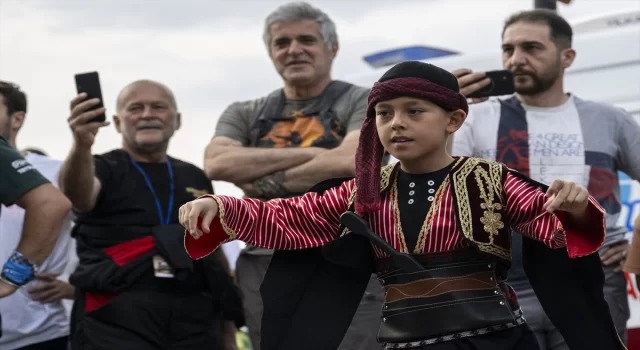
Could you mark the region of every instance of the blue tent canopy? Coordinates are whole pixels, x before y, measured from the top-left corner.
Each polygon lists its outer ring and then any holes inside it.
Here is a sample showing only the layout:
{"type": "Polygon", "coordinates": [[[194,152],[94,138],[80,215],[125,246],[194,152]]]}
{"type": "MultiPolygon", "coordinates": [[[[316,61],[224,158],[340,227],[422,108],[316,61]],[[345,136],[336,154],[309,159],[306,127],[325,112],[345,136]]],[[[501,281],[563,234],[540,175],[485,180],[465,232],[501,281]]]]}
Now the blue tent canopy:
{"type": "Polygon", "coordinates": [[[394,65],[401,62],[411,60],[422,60],[439,57],[454,55],[458,54],[458,52],[433,47],[423,46],[411,46],[407,47],[383,51],[364,56],[364,60],[373,67],[376,68],[394,65]]]}

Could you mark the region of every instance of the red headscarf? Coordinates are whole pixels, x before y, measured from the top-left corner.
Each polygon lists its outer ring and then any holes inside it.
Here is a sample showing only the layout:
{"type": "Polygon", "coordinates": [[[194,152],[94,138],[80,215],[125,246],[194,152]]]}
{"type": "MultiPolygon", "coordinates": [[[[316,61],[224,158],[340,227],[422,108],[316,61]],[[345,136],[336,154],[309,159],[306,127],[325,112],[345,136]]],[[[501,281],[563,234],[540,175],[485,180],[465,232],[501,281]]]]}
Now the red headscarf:
{"type": "Polygon", "coordinates": [[[461,109],[468,113],[468,105],[465,97],[459,93],[457,80],[451,73],[429,64],[415,61],[407,61],[399,64],[390,69],[379,81],[375,83],[369,95],[368,102],[367,115],[362,127],[356,157],[356,189],[355,210],[360,215],[377,210],[380,202],[380,178],[381,162],[385,152],[377,131],[375,115],[375,107],[377,103],[401,97],[412,97],[427,100],[449,111],[461,109]],[[424,76],[434,77],[433,81],[424,76]]]}

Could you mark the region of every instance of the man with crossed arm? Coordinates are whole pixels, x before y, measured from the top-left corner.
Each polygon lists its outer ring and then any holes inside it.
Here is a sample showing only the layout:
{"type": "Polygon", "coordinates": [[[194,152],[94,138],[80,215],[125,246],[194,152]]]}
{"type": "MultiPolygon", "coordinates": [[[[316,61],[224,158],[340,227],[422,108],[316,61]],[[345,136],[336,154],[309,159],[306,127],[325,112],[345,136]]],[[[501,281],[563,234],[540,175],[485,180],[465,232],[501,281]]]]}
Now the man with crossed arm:
{"type": "MultiPolygon", "coordinates": [[[[264,41],[276,69],[284,81],[284,86],[265,97],[253,100],[233,103],[224,111],[218,122],[215,134],[205,152],[205,171],[211,180],[231,182],[240,187],[246,196],[264,200],[294,196],[304,192],[325,179],[355,176],[355,153],[366,111],[369,89],[334,80],[329,73],[338,49],[337,35],[334,24],[325,13],[305,3],[292,3],[281,6],[269,15],[265,22],[264,41]]],[[[236,264],[236,279],[244,295],[245,316],[254,349],[260,349],[260,336],[263,307],[259,289],[271,259],[272,251],[248,245],[241,253],[236,264]]],[[[359,350],[380,349],[376,337],[383,291],[376,279],[372,278],[362,302],[339,349],[359,350]]]]}

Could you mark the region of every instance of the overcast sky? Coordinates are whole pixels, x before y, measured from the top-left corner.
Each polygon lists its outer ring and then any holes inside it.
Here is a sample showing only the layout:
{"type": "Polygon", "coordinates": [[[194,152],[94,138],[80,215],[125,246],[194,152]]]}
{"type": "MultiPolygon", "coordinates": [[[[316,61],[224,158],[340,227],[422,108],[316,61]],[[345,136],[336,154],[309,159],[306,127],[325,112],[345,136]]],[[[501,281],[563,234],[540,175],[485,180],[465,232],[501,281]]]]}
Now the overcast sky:
{"type": "MultiPolygon", "coordinates": [[[[183,119],[183,126],[173,139],[170,148],[170,154],[201,167],[204,148],[211,137],[219,114],[230,102],[258,97],[280,87],[281,81],[272,66],[261,38],[264,17],[284,1],[262,0],[54,0],[0,0],[0,79],[18,83],[29,96],[29,111],[26,123],[18,138],[18,147],[36,146],[43,149],[55,158],[64,159],[71,144],[71,134],[66,123],[69,101],[75,96],[74,73],[98,70],[100,74],[107,113],[112,114],[116,95],[121,87],[136,79],[153,79],[165,83],[175,92],[183,119]]],[[[432,45],[467,52],[495,50],[498,56],[502,22],[512,12],[532,8],[534,0],[395,0],[319,0],[310,2],[323,9],[336,22],[340,44],[340,50],[333,69],[334,78],[347,79],[352,74],[368,70],[362,59],[363,55],[385,49],[414,44],[432,45]]],[[[573,0],[571,5],[558,4],[558,11],[570,21],[612,10],[640,10],[639,0],[573,0]]],[[[99,133],[94,152],[100,153],[120,146],[120,138],[111,125],[99,133]]],[[[217,193],[240,195],[239,189],[224,183],[215,183],[217,193]]]]}

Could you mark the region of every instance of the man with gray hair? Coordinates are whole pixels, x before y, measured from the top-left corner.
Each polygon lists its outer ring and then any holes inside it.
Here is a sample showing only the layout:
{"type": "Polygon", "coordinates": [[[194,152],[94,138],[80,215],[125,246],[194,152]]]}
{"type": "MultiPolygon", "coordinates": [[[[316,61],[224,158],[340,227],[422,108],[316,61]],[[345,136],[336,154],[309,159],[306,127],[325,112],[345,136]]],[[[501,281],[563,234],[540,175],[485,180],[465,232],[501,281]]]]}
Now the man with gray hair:
{"type": "MultiPolygon", "coordinates": [[[[331,79],[331,67],[338,51],[338,39],[334,22],[323,12],[306,3],[296,2],[280,6],[266,18],[263,38],[272,61],[285,86],[259,99],[232,103],[222,114],[217,124],[215,134],[205,152],[205,171],[209,179],[234,183],[244,191],[245,196],[265,200],[295,196],[305,192],[317,183],[328,179],[355,176],[355,156],[362,124],[365,118],[369,89],[331,79]]],[[[263,317],[263,300],[265,288],[269,289],[270,264],[274,251],[248,245],[241,253],[236,264],[236,278],[244,296],[245,316],[254,348],[269,347],[261,342],[261,328],[272,327],[279,322],[271,318],[266,303],[263,317]],[[266,274],[266,279],[261,291],[261,285],[266,274]]],[[[378,282],[372,277],[359,308],[339,349],[380,349],[376,337],[383,292],[378,282]]]]}

